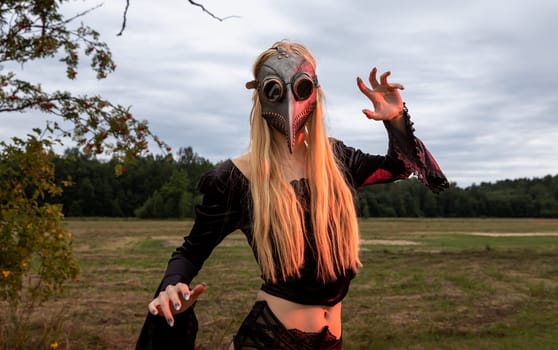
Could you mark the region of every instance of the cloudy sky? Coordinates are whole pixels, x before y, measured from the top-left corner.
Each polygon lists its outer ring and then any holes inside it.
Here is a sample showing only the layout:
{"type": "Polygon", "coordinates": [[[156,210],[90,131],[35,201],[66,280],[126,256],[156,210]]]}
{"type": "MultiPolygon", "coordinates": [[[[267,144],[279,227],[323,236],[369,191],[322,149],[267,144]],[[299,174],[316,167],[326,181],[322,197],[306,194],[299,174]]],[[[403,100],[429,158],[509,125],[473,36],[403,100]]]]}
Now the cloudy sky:
{"type": "MultiPolygon", "coordinates": [[[[382,124],[367,119],[360,110],[371,105],[356,87],[355,77],[366,78],[373,66],[392,72],[391,80],[403,84],[406,88],[402,93],[415,123],[416,135],[426,143],[451,181],[463,188],[474,183],[558,174],[558,47],[556,43],[558,2],[549,0],[490,0],[446,1],[440,0],[346,1],[240,0],[232,1],[198,0],[218,17],[238,16],[219,22],[183,0],[152,1],[131,0],[125,34],[117,37],[126,0],[105,0],[102,6],[82,19],[85,23],[99,30],[111,48],[119,69],[107,79],[96,82],[84,61],[76,82],[64,80],[64,67],[52,61],[28,64],[24,67],[6,67],[29,79],[42,82],[44,89],[62,89],[82,93],[100,94],[119,104],[130,106],[135,117],[149,120],[151,129],[175,149],[189,145],[200,155],[215,162],[244,153],[248,143],[249,115],[252,93],[243,87],[251,77],[252,64],[259,53],[281,38],[301,42],[310,48],[318,62],[318,76],[326,94],[326,116],[329,134],[370,153],[381,154],[386,152],[387,140],[382,124]]],[[[24,134],[35,124],[42,126],[41,116],[15,114],[1,117],[0,140],[24,134]]],[[[80,0],[65,6],[70,15],[101,2],[80,0]]]]}

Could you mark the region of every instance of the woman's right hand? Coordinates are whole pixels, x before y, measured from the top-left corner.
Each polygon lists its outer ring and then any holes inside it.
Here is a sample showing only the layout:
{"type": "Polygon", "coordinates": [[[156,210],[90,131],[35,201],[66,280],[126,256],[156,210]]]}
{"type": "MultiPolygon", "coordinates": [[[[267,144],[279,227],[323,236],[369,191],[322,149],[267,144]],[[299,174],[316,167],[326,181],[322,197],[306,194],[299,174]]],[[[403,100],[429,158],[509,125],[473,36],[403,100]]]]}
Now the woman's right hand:
{"type": "Polygon", "coordinates": [[[174,324],[174,319],[173,314],[177,314],[182,312],[189,308],[207,288],[205,283],[198,284],[194,289],[190,290],[187,284],[181,283],[177,283],[179,284],[167,286],[165,290],[161,291],[158,296],[149,303],[148,308],[151,314],[163,316],[171,328],[174,324]]]}

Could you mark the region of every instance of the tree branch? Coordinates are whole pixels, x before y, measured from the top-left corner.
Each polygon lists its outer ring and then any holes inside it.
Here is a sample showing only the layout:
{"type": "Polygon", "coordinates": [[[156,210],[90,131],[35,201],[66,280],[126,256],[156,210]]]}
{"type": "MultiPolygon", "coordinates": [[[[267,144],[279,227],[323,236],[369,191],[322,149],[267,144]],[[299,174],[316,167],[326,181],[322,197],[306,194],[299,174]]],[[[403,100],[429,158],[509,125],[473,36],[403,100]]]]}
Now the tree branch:
{"type": "Polygon", "coordinates": [[[129,0],[126,0],[126,4],[125,9],[123,15],[123,19],[122,26],[120,31],[117,35],[117,36],[121,36],[123,33],[126,27],[127,17],[127,15],[129,7],[129,0]]]}
{"type": "Polygon", "coordinates": [[[59,22],[64,25],[67,24],[68,24],[76,19],[80,17],[82,17],[99,8],[103,6],[103,3],[100,3],[93,7],[86,10],[82,12],[78,13],[72,17],[66,20],[59,22]]]}
{"type": "MultiPolygon", "coordinates": [[[[187,0],[190,4],[201,8],[201,10],[213,18],[221,22],[228,19],[233,18],[241,18],[238,16],[234,15],[223,17],[219,17],[214,14],[210,11],[206,9],[203,5],[192,0],[187,0]]],[[[130,3],[130,0],[126,0],[126,5],[124,10],[123,17],[122,26],[120,32],[116,35],[120,37],[123,33],[126,27],[127,19],[127,15],[130,3]]]]}
{"type": "Polygon", "coordinates": [[[218,17],[211,12],[206,9],[202,4],[196,3],[196,2],[192,0],[188,0],[189,3],[193,5],[201,8],[203,12],[207,13],[208,15],[217,20],[221,22],[227,19],[232,18],[239,18],[239,16],[232,16],[222,17],[218,17]]]}

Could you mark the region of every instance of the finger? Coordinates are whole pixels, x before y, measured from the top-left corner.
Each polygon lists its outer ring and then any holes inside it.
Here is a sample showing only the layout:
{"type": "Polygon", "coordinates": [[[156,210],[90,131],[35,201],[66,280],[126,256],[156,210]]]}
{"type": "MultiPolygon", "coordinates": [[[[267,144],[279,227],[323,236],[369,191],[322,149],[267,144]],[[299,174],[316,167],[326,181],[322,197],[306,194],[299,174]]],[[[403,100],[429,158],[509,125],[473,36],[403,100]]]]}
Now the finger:
{"type": "Polygon", "coordinates": [[[362,93],[368,96],[369,92],[369,90],[367,86],[365,84],[360,77],[357,77],[357,85],[362,93]]]}
{"type": "Polygon", "coordinates": [[[175,286],[179,289],[178,293],[180,293],[182,297],[185,301],[188,301],[190,297],[191,293],[191,292],[188,285],[184,283],[179,283],[175,286]]]}
{"type": "Polygon", "coordinates": [[[179,292],[181,292],[180,288],[176,285],[170,285],[165,289],[169,299],[169,303],[174,310],[175,311],[179,311],[182,305],[180,299],[179,292]]]}
{"type": "Polygon", "coordinates": [[[159,314],[158,307],[158,299],[154,299],[148,304],[148,308],[149,312],[153,315],[157,315],[159,314]]]}
{"type": "Polygon", "coordinates": [[[196,302],[200,295],[204,293],[208,286],[204,283],[200,283],[202,284],[199,284],[191,291],[190,296],[188,301],[185,301],[184,305],[184,309],[188,308],[196,302]]]}
{"type": "Polygon", "coordinates": [[[391,73],[392,72],[388,71],[384,73],[380,76],[381,85],[383,85],[387,87],[389,87],[389,84],[387,79],[391,73]]]}
{"type": "Polygon", "coordinates": [[[380,85],[377,80],[376,76],[377,72],[377,68],[375,66],[370,73],[369,78],[370,83],[372,88],[374,89],[380,85]]]}
{"type": "Polygon", "coordinates": [[[192,290],[191,294],[190,299],[194,301],[198,299],[200,295],[204,293],[206,291],[207,287],[206,283],[203,282],[199,284],[192,290]]]}
{"type": "Polygon", "coordinates": [[[368,119],[379,120],[380,120],[380,117],[379,119],[378,114],[368,109],[363,109],[362,111],[366,116],[368,119]]]}
{"type": "Polygon", "coordinates": [[[393,90],[396,89],[404,90],[404,86],[402,84],[396,83],[389,83],[388,80],[389,75],[390,77],[391,72],[388,71],[381,75],[381,83],[388,88],[393,90]]]}
{"type": "Polygon", "coordinates": [[[159,294],[158,299],[158,306],[159,314],[163,316],[166,320],[169,326],[172,327],[174,324],[174,320],[171,309],[169,304],[170,300],[166,291],[163,291],[159,294]]]}
{"type": "Polygon", "coordinates": [[[389,88],[394,89],[404,90],[404,86],[402,84],[396,83],[389,83],[389,88]]]}

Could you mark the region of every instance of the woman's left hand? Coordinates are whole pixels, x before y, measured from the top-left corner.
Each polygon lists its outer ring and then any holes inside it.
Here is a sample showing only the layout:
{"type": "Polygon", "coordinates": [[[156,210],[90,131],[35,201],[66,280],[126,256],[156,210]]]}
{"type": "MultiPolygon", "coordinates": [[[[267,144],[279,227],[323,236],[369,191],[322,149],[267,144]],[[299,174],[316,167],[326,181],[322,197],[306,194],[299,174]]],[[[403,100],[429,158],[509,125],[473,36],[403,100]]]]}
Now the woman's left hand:
{"type": "Polygon", "coordinates": [[[381,74],[379,83],[376,77],[377,69],[375,66],[368,77],[372,88],[368,88],[364,83],[360,77],[357,77],[357,84],[362,93],[370,99],[374,107],[374,111],[367,109],[363,109],[363,113],[370,119],[377,120],[393,120],[400,116],[403,109],[403,102],[400,94],[398,90],[403,90],[404,88],[401,84],[395,83],[389,83],[387,79],[390,74],[390,71],[381,74]]]}

